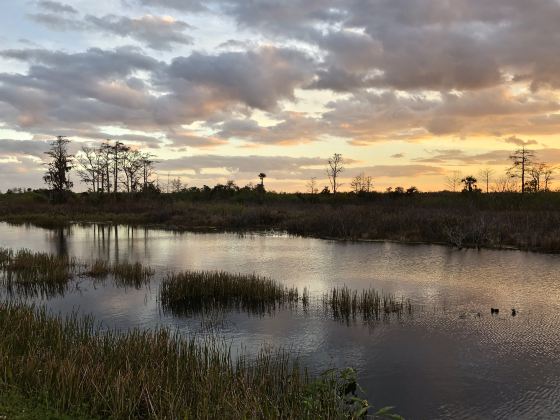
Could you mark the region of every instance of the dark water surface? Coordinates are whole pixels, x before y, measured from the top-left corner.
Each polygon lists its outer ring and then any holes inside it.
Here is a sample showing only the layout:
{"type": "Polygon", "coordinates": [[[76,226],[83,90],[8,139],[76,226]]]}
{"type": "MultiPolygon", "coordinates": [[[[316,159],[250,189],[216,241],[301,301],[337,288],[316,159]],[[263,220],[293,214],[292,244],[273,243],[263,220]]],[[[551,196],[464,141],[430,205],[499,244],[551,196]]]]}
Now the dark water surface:
{"type": "Polygon", "coordinates": [[[158,274],[149,286],[139,290],[117,288],[109,282],[104,285],[82,280],[65,295],[40,301],[54,311],[65,313],[77,310],[94,316],[109,327],[118,328],[167,326],[185,333],[205,333],[208,320],[180,317],[162,312],[157,299],[160,279],[165,272],[185,269],[214,270],[265,275],[289,285],[309,288],[312,298],[318,298],[331,286],[345,284],[356,290],[371,286],[411,299],[415,307],[413,316],[366,324],[360,321],[347,324],[335,321],[319,310],[281,310],[270,316],[257,317],[235,312],[218,318],[213,328],[233,347],[251,353],[265,347],[289,349],[316,373],[332,367],[355,367],[370,402],[376,405],[393,405],[400,414],[412,419],[453,418],[560,418],[560,256],[508,251],[459,251],[439,246],[413,246],[388,243],[349,243],[276,235],[196,234],[138,228],[90,225],[51,230],[0,223],[0,247],[21,248],[75,256],[88,261],[99,258],[115,261],[139,261],[156,269],[158,274]],[[500,316],[490,316],[490,307],[500,307],[500,316]],[[511,307],[519,310],[516,318],[510,315],[511,307]]]}

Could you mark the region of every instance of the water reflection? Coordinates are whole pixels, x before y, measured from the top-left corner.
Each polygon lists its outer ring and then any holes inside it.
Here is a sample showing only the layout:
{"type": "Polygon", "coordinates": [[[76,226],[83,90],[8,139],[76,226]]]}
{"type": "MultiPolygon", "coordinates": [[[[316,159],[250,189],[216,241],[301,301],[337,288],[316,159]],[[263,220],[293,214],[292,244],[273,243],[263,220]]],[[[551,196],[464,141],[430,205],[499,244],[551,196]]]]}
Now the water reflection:
{"type": "MultiPolygon", "coordinates": [[[[372,403],[393,405],[407,418],[560,418],[560,365],[556,362],[560,356],[560,283],[558,279],[560,256],[500,251],[459,251],[437,246],[408,246],[378,243],[346,243],[273,235],[198,234],[102,225],[74,226],[61,232],[0,224],[0,246],[31,249],[73,256],[90,261],[100,258],[112,261],[138,261],[156,268],[158,272],[189,270],[223,270],[229,272],[267,276],[300,289],[308,287],[312,296],[320,296],[333,286],[346,285],[354,289],[374,288],[400,296],[410,297],[415,308],[414,316],[401,322],[377,323],[374,329],[366,323],[358,322],[347,325],[335,322],[322,311],[280,309],[272,316],[252,317],[236,312],[221,315],[211,322],[223,337],[235,347],[255,351],[265,345],[288,348],[315,371],[333,367],[355,366],[372,403]],[[491,316],[490,307],[502,309],[497,316],[491,316]],[[518,309],[517,316],[511,317],[510,308],[518,309]]],[[[200,331],[202,320],[196,317],[178,317],[163,312],[158,302],[159,277],[155,276],[150,286],[137,289],[119,289],[113,283],[100,287],[84,281],[78,290],[70,289],[64,297],[57,296],[44,301],[53,311],[92,313],[108,326],[119,328],[166,326],[186,334],[200,331]]]]}

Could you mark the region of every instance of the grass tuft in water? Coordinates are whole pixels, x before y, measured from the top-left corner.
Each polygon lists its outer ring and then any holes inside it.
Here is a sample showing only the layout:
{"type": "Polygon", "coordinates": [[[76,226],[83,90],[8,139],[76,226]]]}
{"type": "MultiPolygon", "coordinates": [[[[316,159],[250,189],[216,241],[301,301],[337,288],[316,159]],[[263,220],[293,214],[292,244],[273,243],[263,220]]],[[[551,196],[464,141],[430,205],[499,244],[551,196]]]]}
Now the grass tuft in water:
{"type": "Polygon", "coordinates": [[[164,310],[168,310],[175,314],[188,315],[214,309],[236,309],[258,314],[270,312],[280,306],[286,304],[297,304],[299,297],[298,288],[288,288],[271,279],[253,275],[232,274],[224,272],[210,272],[189,271],[181,273],[170,274],[163,280],[160,291],[160,299],[164,310]]]}
{"type": "Polygon", "coordinates": [[[233,356],[224,346],[211,341],[201,342],[181,337],[166,330],[145,331],[133,330],[123,333],[103,331],[96,326],[91,318],[65,317],[51,317],[46,311],[13,304],[0,304],[0,387],[8,387],[26,398],[39,400],[53,409],[65,413],[86,414],[90,417],[120,419],[233,418],[355,418],[371,409],[365,400],[356,399],[347,389],[356,389],[355,375],[344,371],[340,375],[332,372],[314,380],[284,353],[262,353],[255,359],[233,356]]]}
{"type": "Polygon", "coordinates": [[[144,266],[140,263],[119,262],[111,264],[109,262],[102,260],[97,260],[89,267],[85,274],[88,276],[95,278],[104,278],[110,276],[112,276],[117,286],[120,287],[132,286],[138,288],[143,286],[149,282],[150,278],[154,275],[154,271],[152,268],[144,266]]]}
{"type": "Polygon", "coordinates": [[[379,320],[383,316],[387,316],[392,314],[401,315],[412,312],[412,306],[409,299],[398,299],[394,295],[390,294],[381,293],[374,289],[366,289],[360,292],[355,290],[351,290],[346,286],[341,287],[333,287],[328,293],[323,296],[323,303],[324,307],[331,311],[334,318],[347,320],[351,319],[355,319],[360,315],[365,321],[374,320],[379,320]]]}
{"type": "Polygon", "coordinates": [[[67,256],[58,256],[39,252],[35,252],[25,249],[14,251],[10,249],[0,248],[0,283],[11,293],[37,294],[51,296],[64,293],[69,281],[73,276],[79,265],[76,260],[67,256]]]}

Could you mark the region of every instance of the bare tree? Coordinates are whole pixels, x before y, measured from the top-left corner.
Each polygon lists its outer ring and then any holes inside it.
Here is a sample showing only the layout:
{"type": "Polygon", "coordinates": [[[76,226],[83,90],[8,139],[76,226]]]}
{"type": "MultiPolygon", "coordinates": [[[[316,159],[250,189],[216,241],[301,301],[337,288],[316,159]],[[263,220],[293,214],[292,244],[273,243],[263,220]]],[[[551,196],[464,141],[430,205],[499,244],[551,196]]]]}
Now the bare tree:
{"type": "Polygon", "coordinates": [[[495,179],[493,189],[494,192],[504,193],[507,192],[512,192],[516,191],[516,183],[515,179],[508,175],[505,175],[495,179]]]}
{"type": "Polygon", "coordinates": [[[526,182],[526,188],[529,190],[534,192],[547,191],[549,190],[549,185],[552,179],[554,168],[550,167],[547,163],[536,163],[528,171],[531,178],[530,180],[526,182]]]}
{"type": "Polygon", "coordinates": [[[97,192],[99,185],[98,180],[100,175],[99,158],[99,154],[96,149],[89,147],[83,146],[77,157],[78,167],[78,175],[84,184],[91,184],[91,192],[97,192]]]}
{"type": "Polygon", "coordinates": [[[47,163],[47,170],[43,178],[46,184],[56,193],[61,193],[72,188],[73,184],[70,180],[68,175],[73,166],[73,156],[69,154],[68,149],[69,140],[63,136],[58,136],[57,139],[50,143],[50,149],[46,153],[51,159],[51,161],[47,163]]]}
{"type": "Polygon", "coordinates": [[[486,193],[489,193],[490,188],[490,184],[493,173],[494,175],[494,170],[493,170],[489,168],[484,168],[480,171],[479,176],[480,178],[484,183],[486,187],[486,193]]]}
{"type": "Polygon", "coordinates": [[[141,184],[143,164],[142,161],[142,152],[128,148],[128,150],[123,151],[121,159],[121,171],[123,175],[121,182],[127,192],[134,192],[138,191],[141,184]]]}
{"type": "Polygon", "coordinates": [[[182,182],[182,180],[178,177],[171,180],[170,189],[171,187],[171,192],[176,193],[181,192],[185,187],[185,186],[182,182]]]}
{"type": "Polygon", "coordinates": [[[521,194],[525,193],[525,186],[526,176],[528,171],[531,166],[534,156],[534,152],[528,149],[523,145],[522,148],[517,150],[511,155],[510,154],[510,159],[513,163],[512,167],[508,170],[508,175],[513,178],[517,178],[521,180],[521,194]]]}
{"type": "Polygon", "coordinates": [[[306,185],[307,188],[310,194],[316,194],[318,193],[318,189],[317,184],[316,177],[311,177],[311,178],[306,185]]]}
{"type": "Polygon", "coordinates": [[[372,177],[370,176],[366,176],[363,172],[354,177],[350,184],[353,192],[355,193],[366,192],[370,192],[373,184],[372,177]]]}
{"type": "Polygon", "coordinates": [[[339,183],[338,180],[340,174],[344,169],[343,165],[344,163],[342,155],[338,153],[334,153],[332,157],[328,159],[328,163],[329,167],[327,169],[327,174],[332,188],[333,194],[336,194],[338,189],[342,184],[339,183]]]}
{"type": "Polygon", "coordinates": [[[460,171],[455,170],[448,175],[445,180],[446,180],[446,187],[452,191],[453,192],[457,192],[462,183],[463,176],[460,171]]]}
{"type": "Polygon", "coordinates": [[[149,187],[154,185],[154,182],[151,180],[154,174],[154,164],[157,162],[153,159],[154,155],[148,153],[144,153],[141,157],[142,173],[142,179],[143,191],[147,191],[149,187]]]}
{"type": "Polygon", "coordinates": [[[123,161],[125,155],[130,149],[122,143],[117,140],[111,148],[111,154],[113,174],[113,191],[114,193],[118,192],[119,175],[121,171],[121,165],[123,161]]]}

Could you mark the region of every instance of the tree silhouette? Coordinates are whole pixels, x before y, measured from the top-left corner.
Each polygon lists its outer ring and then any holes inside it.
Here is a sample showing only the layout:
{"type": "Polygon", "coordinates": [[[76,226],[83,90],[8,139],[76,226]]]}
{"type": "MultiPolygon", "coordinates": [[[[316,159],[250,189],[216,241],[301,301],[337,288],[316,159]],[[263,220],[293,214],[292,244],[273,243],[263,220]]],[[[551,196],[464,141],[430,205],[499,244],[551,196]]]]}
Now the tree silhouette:
{"type": "Polygon", "coordinates": [[[327,169],[327,174],[332,188],[333,194],[336,194],[338,189],[340,186],[338,179],[339,174],[344,170],[343,163],[344,163],[342,155],[336,152],[332,157],[328,159],[328,163],[329,167],[327,169]]]}
{"type": "Polygon", "coordinates": [[[47,170],[43,178],[46,184],[58,195],[72,188],[73,184],[69,179],[68,174],[73,167],[73,156],[69,154],[68,149],[69,140],[63,136],[58,136],[57,139],[50,143],[50,149],[46,153],[51,159],[51,161],[47,163],[47,170]]]}
{"type": "Polygon", "coordinates": [[[264,177],[265,179],[267,175],[266,174],[261,172],[262,173],[259,173],[258,177],[260,178],[261,186],[264,190],[264,177]]]}
{"type": "Polygon", "coordinates": [[[473,176],[471,175],[466,177],[461,180],[464,184],[464,191],[472,192],[477,190],[477,179],[473,176]]]}
{"type": "Polygon", "coordinates": [[[510,160],[512,160],[513,165],[508,171],[508,175],[514,178],[521,178],[521,190],[522,194],[525,193],[526,183],[526,175],[531,165],[532,161],[534,157],[534,152],[525,148],[525,146],[521,147],[523,148],[517,150],[510,156],[510,160]]]}

